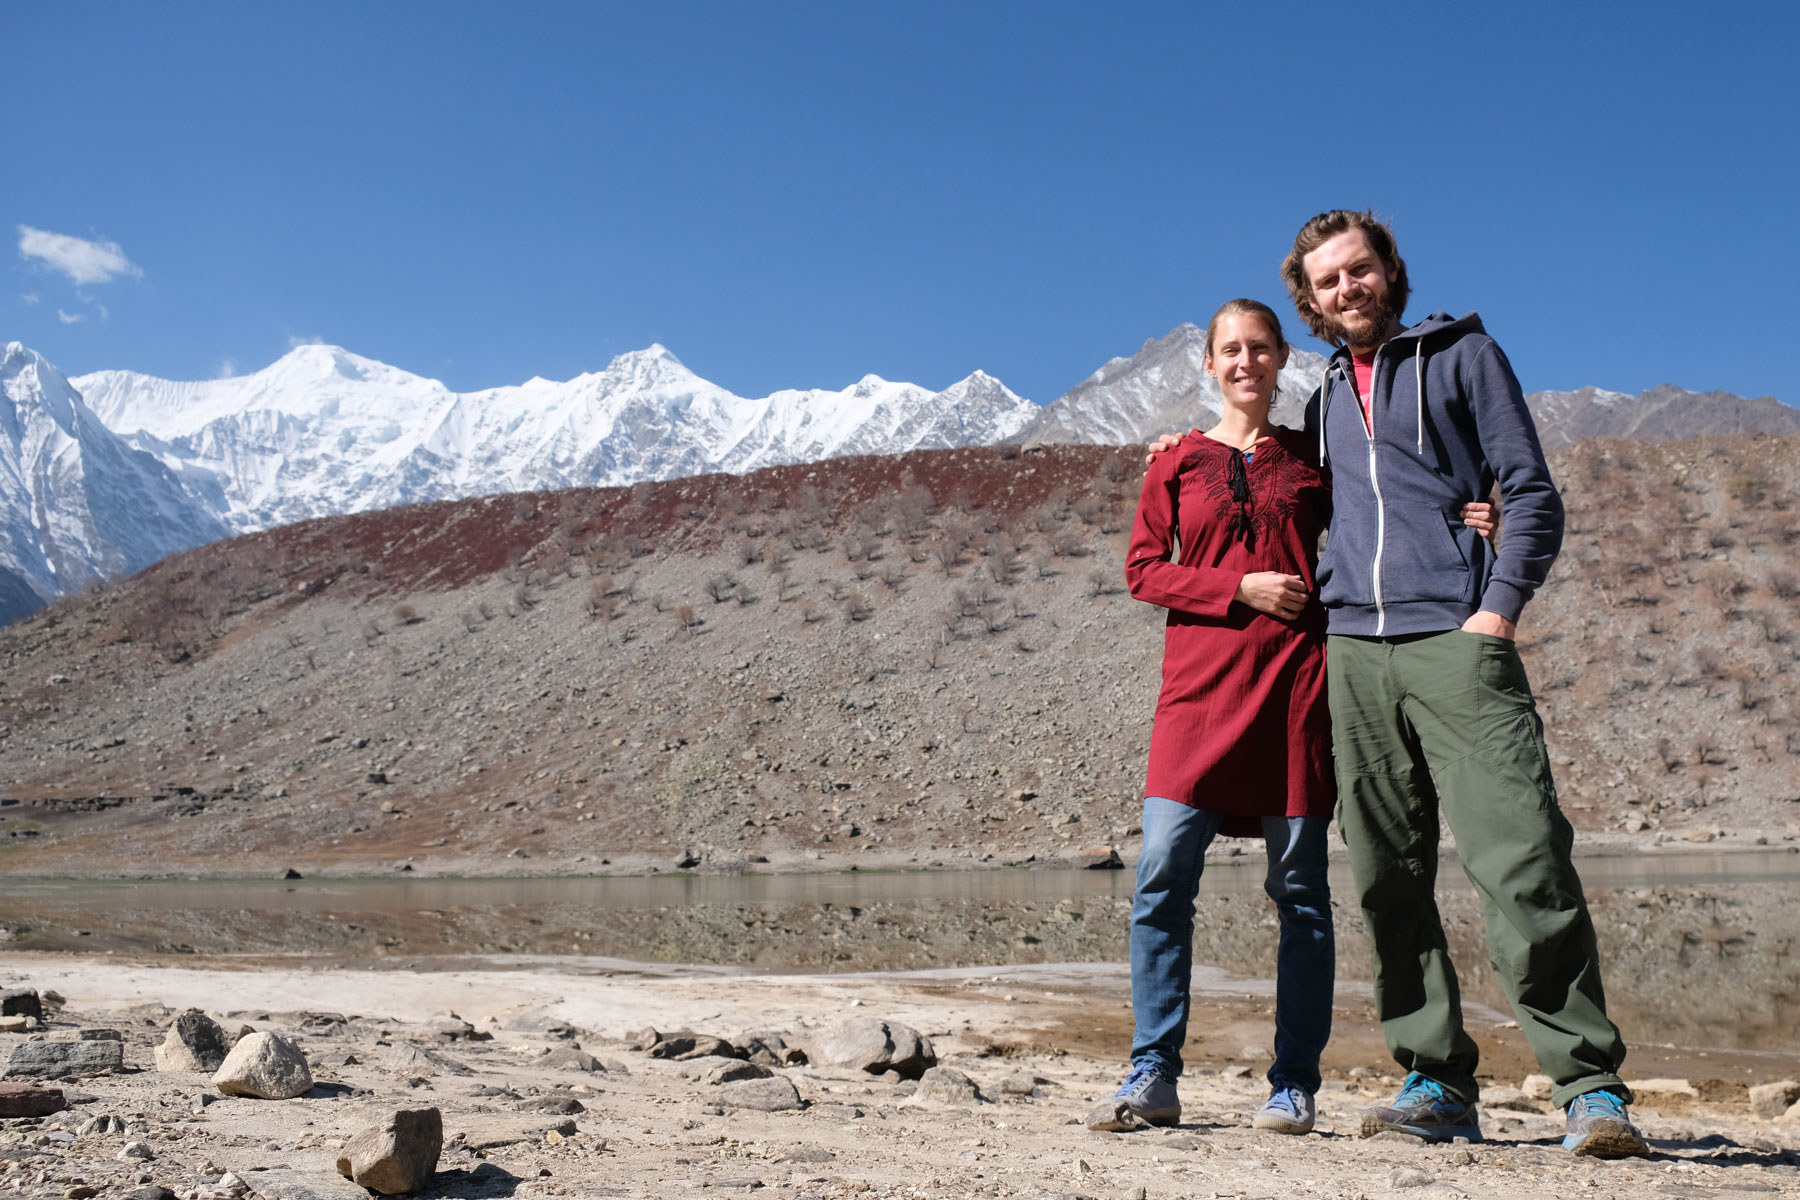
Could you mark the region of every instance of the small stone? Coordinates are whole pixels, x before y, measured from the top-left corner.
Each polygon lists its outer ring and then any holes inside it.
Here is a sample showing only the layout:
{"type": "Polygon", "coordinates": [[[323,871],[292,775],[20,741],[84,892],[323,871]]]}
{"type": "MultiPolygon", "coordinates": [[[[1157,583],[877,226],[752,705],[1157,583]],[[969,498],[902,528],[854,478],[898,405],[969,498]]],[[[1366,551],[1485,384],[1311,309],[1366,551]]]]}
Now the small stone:
{"type": "Polygon", "coordinates": [[[1474,1164],[1476,1160],[1473,1152],[1465,1148],[1459,1148],[1452,1153],[1450,1160],[1453,1165],[1465,1166],[1474,1164]]]}
{"type": "Polygon", "coordinates": [[[648,1052],[664,1038],[654,1027],[645,1027],[630,1035],[628,1040],[631,1048],[643,1052],[648,1052]]]}
{"type": "Polygon", "coordinates": [[[1091,870],[1123,870],[1124,864],[1115,847],[1108,845],[1085,848],[1077,855],[1076,864],[1079,868],[1091,870]]]}
{"type": "Polygon", "coordinates": [[[140,1141],[130,1141],[114,1156],[117,1161],[152,1161],[157,1157],[147,1144],[140,1141]]]}
{"type": "Polygon", "coordinates": [[[99,1194],[99,1189],[93,1185],[83,1184],[78,1184],[64,1188],[63,1195],[66,1200],[88,1200],[99,1194]]]}
{"type": "Polygon", "coordinates": [[[1221,1068],[1220,1074],[1223,1078],[1246,1079],[1251,1078],[1252,1070],[1248,1065],[1235,1064],[1221,1068]]]}
{"type": "Polygon", "coordinates": [[[441,1112],[436,1108],[394,1111],[384,1122],[352,1135],[336,1162],[338,1172],[363,1187],[389,1196],[417,1191],[431,1181],[442,1150],[443,1136],[441,1112]]]}
{"type": "Polygon", "coordinates": [[[3,1074],[16,1077],[65,1078],[115,1072],[123,1068],[123,1046],[119,1041],[45,1041],[22,1042],[13,1047],[9,1061],[3,1074]]]}
{"type": "Polygon", "coordinates": [[[411,1076],[447,1074],[459,1076],[470,1076],[474,1074],[473,1069],[459,1061],[432,1049],[408,1043],[396,1043],[388,1048],[379,1063],[384,1069],[411,1076]]]}
{"type": "Polygon", "coordinates": [[[1389,1186],[1398,1189],[1426,1187],[1435,1182],[1435,1177],[1427,1172],[1413,1168],[1395,1167],[1389,1175],[1389,1186]]]}
{"type": "Polygon", "coordinates": [[[235,1194],[241,1194],[249,1190],[248,1185],[238,1176],[234,1172],[226,1171],[220,1178],[215,1186],[217,1190],[235,1194]]]}
{"type": "Polygon", "coordinates": [[[586,1072],[604,1072],[605,1068],[595,1057],[574,1046],[566,1046],[557,1049],[539,1059],[535,1065],[553,1069],[581,1071],[586,1072]]]}
{"type": "Polygon", "coordinates": [[[0,1016],[23,1016],[42,1020],[44,1016],[42,1002],[36,988],[0,990],[0,1016]]]}
{"type": "Polygon", "coordinates": [[[794,1083],[785,1077],[777,1076],[769,1078],[748,1080],[722,1085],[716,1098],[721,1106],[769,1112],[801,1109],[803,1105],[794,1083]]]}
{"type": "Polygon", "coordinates": [[[1548,1101],[1554,1089],[1554,1083],[1548,1075],[1538,1074],[1532,1074],[1525,1077],[1520,1086],[1520,1091],[1528,1098],[1539,1101],[1548,1101]]]}
{"type": "Polygon", "coordinates": [[[222,1027],[199,1008],[189,1008],[177,1015],[168,1030],[163,1041],[153,1050],[156,1069],[162,1071],[216,1072],[231,1052],[232,1043],[222,1027]]]}
{"type": "Polygon", "coordinates": [[[960,1106],[966,1106],[986,1101],[974,1081],[965,1073],[955,1068],[944,1066],[934,1066],[923,1073],[912,1098],[915,1103],[933,1103],[960,1106]]]}
{"type": "Polygon", "coordinates": [[[68,1105],[62,1089],[22,1083],[0,1082],[0,1118],[35,1117],[49,1115],[63,1110],[68,1105]]]}
{"type": "Polygon", "coordinates": [[[707,1075],[705,1080],[708,1084],[719,1085],[753,1079],[763,1079],[772,1077],[773,1073],[769,1068],[749,1061],[731,1060],[714,1069],[707,1075]]]}
{"type": "Polygon", "coordinates": [[[892,1069],[909,1079],[917,1079],[938,1062],[929,1040],[914,1029],[901,1023],[868,1018],[851,1018],[825,1031],[814,1043],[810,1059],[815,1062],[848,1066],[876,1075],[892,1069]]]}
{"type": "Polygon", "coordinates": [[[213,1077],[212,1083],[222,1094],[265,1099],[289,1099],[303,1094],[314,1085],[305,1055],[292,1041],[271,1032],[253,1033],[235,1044],[213,1077]]]}
{"type": "Polygon", "coordinates": [[[997,1089],[1000,1094],[1012,1096],[1030,1096],[1035,1093],[1038,1080],[1033,1076],[1020,1071],[1000,1077],[997,1083],[997,1089]]]}
{"type": "Polygon", "coordinates": [[[1800,1097],[1800,1082],[1784,1080],[1767,1084],[1754,1086],[1749,1089],[1749,1101],[1753,1113],[1760,1118],[1771,1120],[1782,1117],[1800,1097]]]}
{"type": "Polygon", "coordinates": [[[136,1188],[127,1194],[127,1200],[175,1200],[175,1193],[166,1188],[155,1185],[144,1185],[136,1188]]]}
{"type": "Polygon", "coordinates": [[[76,1036],[78,1040],[87,1041],[113,1041],[122,1042],[124,1038],[120,1030],[108,1028],[82,1028],[77,1031],[76,1036]]]}

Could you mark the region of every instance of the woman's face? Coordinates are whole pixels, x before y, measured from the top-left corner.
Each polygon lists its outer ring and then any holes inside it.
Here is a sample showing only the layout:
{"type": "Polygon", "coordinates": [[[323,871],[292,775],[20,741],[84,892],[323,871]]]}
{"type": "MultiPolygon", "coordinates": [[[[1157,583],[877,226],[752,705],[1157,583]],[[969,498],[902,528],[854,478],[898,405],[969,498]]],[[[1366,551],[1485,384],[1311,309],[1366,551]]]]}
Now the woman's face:
{"type": "Polygon", "coordinates": [[[1274,333],[1263,319],[1253,314],[1230,313],[1219,319],[1204,366],[1218,380],[1226,403],[1233,406],[1267,408],[1275,399],[1278,373],[1288,360],[1288,348],[1278,345],[1274,333]]]}

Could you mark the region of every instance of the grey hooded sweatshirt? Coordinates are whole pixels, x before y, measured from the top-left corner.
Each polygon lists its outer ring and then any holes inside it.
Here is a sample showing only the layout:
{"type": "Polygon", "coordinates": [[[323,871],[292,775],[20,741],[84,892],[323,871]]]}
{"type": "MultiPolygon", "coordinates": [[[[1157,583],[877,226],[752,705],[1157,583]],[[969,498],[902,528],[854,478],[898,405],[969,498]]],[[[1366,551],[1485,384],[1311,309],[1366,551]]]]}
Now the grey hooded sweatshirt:
{"type": "Polygon", "coordinates": [[[1441,311],[1397,335],[1378,350],[1372,379],[1372,437],[1363,424],[1347,349],[1338,350],[1306,411],[1307,432],[1333,479],[1333,514],[1329,535],[1316,575],[1331,634],[1388,637],[1456,629],[1479,608],[1516,622],[1529,596],[1543,583],[1562,542],[1564,513],[1521,389],[1507,361],[1474,312],[1456,320],[1441,311]],[[1497,480],[1504,509],[1505,534],[1498,552],[1458,517],[1464,503],[1487,497],[1497,480]]]}

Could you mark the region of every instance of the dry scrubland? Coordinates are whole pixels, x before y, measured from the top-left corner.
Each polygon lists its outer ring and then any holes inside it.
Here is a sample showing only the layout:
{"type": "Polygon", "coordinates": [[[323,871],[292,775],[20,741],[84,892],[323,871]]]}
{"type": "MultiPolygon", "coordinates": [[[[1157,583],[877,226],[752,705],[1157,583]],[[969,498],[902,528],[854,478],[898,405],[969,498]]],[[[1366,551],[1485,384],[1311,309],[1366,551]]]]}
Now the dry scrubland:
{"type": "MultiPolygon", "coordinates": [[[[995,863],[1062,858],[1092,844],[1130,845],[1161,652],[1159,613],[1122,592],[1121,556],[1142,470],[1138,450],[1058,446],[924,452],[608,489],[483,498],[303,523],[198,549],[0,632],[0,864],[41,875],[386,871],[402,860],[422,871],[476,874],[995,863]]],[[[1547,721],[1565,807],[1580,830],[1624,843],[1800,838],[1800,714],[1792,685],[1800,641],[1800,440],[1729,437],[1667,443],[1584,441],[1551,459],[1569,508],[1569,536],[1550,583],[1527,611],[1521,639],[1547,721]]]]}

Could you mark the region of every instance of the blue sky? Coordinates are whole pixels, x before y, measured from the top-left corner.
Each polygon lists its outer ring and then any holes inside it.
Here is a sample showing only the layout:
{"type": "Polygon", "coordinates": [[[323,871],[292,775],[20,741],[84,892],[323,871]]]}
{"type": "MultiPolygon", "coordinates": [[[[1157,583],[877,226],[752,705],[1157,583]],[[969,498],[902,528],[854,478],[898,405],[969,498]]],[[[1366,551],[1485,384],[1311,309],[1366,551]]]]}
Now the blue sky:
{"type": "Polygon", "coordinates": [[[1372,207],[1392,220],[1415,285],[1411,314],[1479,309],[1530,390],[1594,384],[1632,392],[1664,382],[1800,401],[1793,374],[1800,114],[1790,58],[1800,26],[1790,5],[1737,3],[1496,5],[854,3],[382,4],[37,4],[11,7],[1,121],[8,166],[0,211],[9,238],[0,340],[22,339],[72,374],[113,366],[187,379],[261,368],[299,339],[323,339],[465,390],[598,369],[614,354],[660,340],[700,374],[747,396],[785,387],[845,386],[867,372],[942,388],[978,367],[1045,403],[1102,364],[1242,293],[1286,307],[1275,268],[1301,222],[1324,207],[1372,207]]]}

